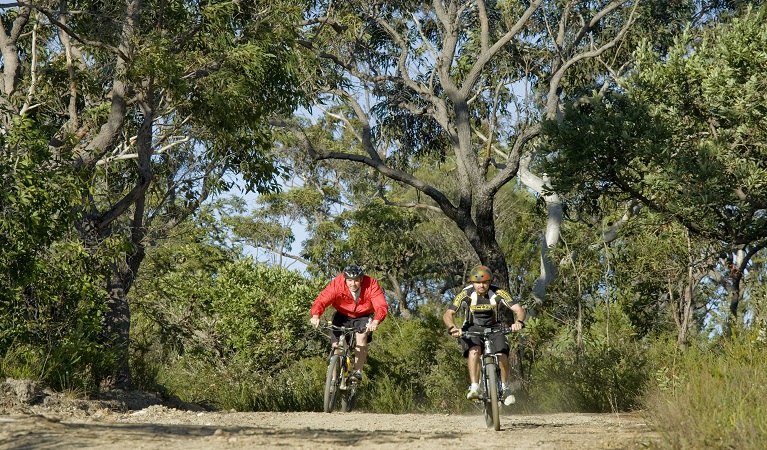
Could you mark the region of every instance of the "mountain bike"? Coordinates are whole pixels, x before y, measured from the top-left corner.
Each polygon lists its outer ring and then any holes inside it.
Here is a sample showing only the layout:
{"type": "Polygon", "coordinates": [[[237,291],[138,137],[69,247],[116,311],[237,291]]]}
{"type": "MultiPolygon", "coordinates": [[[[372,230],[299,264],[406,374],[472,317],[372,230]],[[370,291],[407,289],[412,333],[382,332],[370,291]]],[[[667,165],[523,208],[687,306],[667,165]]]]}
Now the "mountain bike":
{"type": "Polygon", "coordinates": [[[497,355],[493,345],[492,338],[500,334],[507,335],[512,332],[511,328],[505,327],[493,327],[472,331],[463,331],[462,337],[478,337],[483,343],[483,352],[480,359],[480,383],[482,395],[474,401],[482,403],[484,415],[487,427],[499,431],[500,429],[500,412],[503,400],[500,396],[500,387],[502,386],[500,369],[497,355]]]}
{"type": "Polygon", "coordinates": [[[336,403],[340,396],[340,410],[348,413],[352,411],[358,386],[358,380],[352,376],[355,361],[356,333],[365,331],[349,327],[342,327],[331,324],[322,325],[323,329],[342,332],[337,347],[331,348],[326,377],[324,393],[324,412],[329,413],[336,409],[336,403]]]}

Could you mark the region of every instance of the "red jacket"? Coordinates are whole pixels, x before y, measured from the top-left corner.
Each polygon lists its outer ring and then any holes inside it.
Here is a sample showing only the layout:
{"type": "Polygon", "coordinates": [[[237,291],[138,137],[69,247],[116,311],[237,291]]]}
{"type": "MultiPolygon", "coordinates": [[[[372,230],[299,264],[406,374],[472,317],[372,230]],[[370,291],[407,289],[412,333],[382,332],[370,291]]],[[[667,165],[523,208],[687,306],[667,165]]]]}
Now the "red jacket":
{"type": "Polygon", "coordinates": [[[365,275],[362,280],[357,304],[356,305],[350,291],[346,284],[344,274],[338,274],[318,296],[314,301],[311,311],[312,316],[321,316],[327,307],[331,306],[337,311],[351,318],[355,318],[375,313],[374,320],[382,323],[388,312],[388,306],[383,291],[377,281],[372,277],[365,275]]]}

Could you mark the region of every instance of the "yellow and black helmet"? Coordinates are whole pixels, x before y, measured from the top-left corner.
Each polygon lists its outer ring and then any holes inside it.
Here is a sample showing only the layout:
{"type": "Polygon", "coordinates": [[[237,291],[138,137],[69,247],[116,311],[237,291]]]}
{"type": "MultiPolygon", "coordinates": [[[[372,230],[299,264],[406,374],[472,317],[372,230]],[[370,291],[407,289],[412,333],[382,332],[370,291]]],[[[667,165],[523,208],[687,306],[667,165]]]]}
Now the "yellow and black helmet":
{"type": "Polygon", "coordinates": [[[486,266],[478,266],[473,268],[470,273],[468,279],[472,282],[477,282],[492,281],[493,278],[491,270],[486,266]]]}

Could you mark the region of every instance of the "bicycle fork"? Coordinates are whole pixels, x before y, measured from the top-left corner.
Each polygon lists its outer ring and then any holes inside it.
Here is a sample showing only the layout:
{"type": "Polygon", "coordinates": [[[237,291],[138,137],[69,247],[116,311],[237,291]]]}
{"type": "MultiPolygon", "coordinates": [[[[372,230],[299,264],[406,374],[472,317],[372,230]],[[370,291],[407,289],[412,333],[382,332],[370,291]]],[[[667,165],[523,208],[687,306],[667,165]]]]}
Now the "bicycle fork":
{"type": "Polygon", "coordinates": [[[482,397],[475,400],[483,400],[489,397],[489,386],[488,377],[491,375],[487,373],[487,364],[492,361],[492,357],[485,355],[483,355],[481,359],[481,378],[482,397]]]}
{"type": "Polygon", "coordinates": [[[496,377],[498,387],[500,390],[501,383],[499,371],[499,363],[498,358],[492,347],[492,343],[489,339],[484,342],[484,350],[481,356],[481,372],[483,393],[483,397],[486,401],[490,399],[489,385],[490,386],[489,381],[490,377],[496,377]],[[488,373],[486,365],[493,363],[495,368],[494,373],[488,373]]]}
{"type": "Polygon", "coordinates": [[[350,376],[352,369],[352,359],[347,350],[347,345],[345,337],[339,339],[338,345],[331,350],[331,358],[333,355],[337,355],[341,358],[341,363],[339,368],[340,372],[340,382],[338,388],[341,390],[347,390],[350,384],[354,384],[352,380],[350,383],[350,376]]]}
{"type": "Polygon", "coordinates": [[[341,375],[341,383],[339,387],[342,390],[347,390],[349,387],[349,381],[351,370],[351,359],[349,355],[342,354],[341,375]]]}

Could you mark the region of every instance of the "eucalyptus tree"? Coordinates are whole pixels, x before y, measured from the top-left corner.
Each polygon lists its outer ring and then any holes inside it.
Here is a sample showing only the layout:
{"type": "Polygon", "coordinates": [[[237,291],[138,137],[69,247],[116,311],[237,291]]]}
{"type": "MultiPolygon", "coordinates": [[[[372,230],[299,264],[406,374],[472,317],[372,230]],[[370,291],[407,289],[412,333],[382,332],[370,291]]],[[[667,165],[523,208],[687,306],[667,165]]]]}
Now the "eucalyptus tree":
{"type": "Polygon", "coordinates": [[[222,217],[223,222],[230,225],[233,239],[255,250],[255,255],[258,260],[269,261],[274,265],[288,268],[297,263],[305,266],[312,264],[292,249],[303,227],[307,217],[311,217],[322,208],[320,194],[310,189],[302,187],[283,187],[280,191],[259,195],[254,201],[248,202],[241,198],[236,213],[222,217]]]}
{"type": "MultiPolygon", "coordinates": [[[[280,192],[262,195],[248,205],[253,211],[248,215],[237,215],[227,218],[239,240],[255,248],[261,258],[270,258],[274,264],[289,267],[297,262],[304,264],[306,272],[314,276],[332,277],[351,260],[362,265],[382,282],[396,312],[413,312],[424,302],[441,298],[449,291],[463,284],[467,274],[477,262],[477,257],[459,229],[443,215],[432,210],[410,211],[381,201],[374,173],[349,163],[313,162],[289,145],[290,136],[281,136],[279,147],[274,150],[281,158],[291,161],[290,180],[285,182],[280,192]],[[297,251],[298,238],[304,238],[297,251]]],[[[496,196],[496,218],[498,226],[498,240],[510,266],[512,284],[515,292],[530,291],[530,275],[537,268],[529,262],[535,260],[535,229],[540,229],[540,221],[535,211],[535,200],[525,189],[509,185],[496,196]]],[[[415,170],[415,174],[425,180],[441,180],[445,189],[456,190],[448,185],[455,182],[424,164],[424,168],[415,170]]],[[[393,184],[386,192],[387,199],[398,198],[402,201],[418,198],[417,192],[393,184]]],[[[328,145],[346,145],[346,136],[342,136],[328,145]]],[[[451,171],[447,164],[442,164],[443,170],[451,171]]]]}
{"type": "Polygon", "coordinates": [[[711,323],[709,313],[722,297],[716,295],[717,284],[709,279],[710,271],[715,264],[717,253],[709,241],[694,235],[678,223],[664,214],[644,210],[622,226],[619,238],[595,246],[599,239],[593,235],[602,231],[586,222],[575,223],[567,222],[564,228],[567,242],[566,263],[561,266],[562,283],[558,283],[551,296],[560,298],[564,307],[553,308],[549,311],[576,324],[576,333],[587,330],[597,306],[614,304],[621,305],[639,339],[649,335],[676,335],[678,347],[684,347],[692,337],[702,331],[707,323],[711,323]]]}
{"type": "Polygon", "coordinates": [[[566,111],[563,122],[551,128],[551,145],[560,151],[547,170],[555,174],[562,192],[576,192],[574,199],[582,206],[603,195],[634,199],[676,221],[697,236],[715,243],[722,264],[720,272],[708,274],[723,279],[723,285],[730,293],[730,313],[736,316],[741,298],[740,284],[752,258],[767,246],[767,151],[764,143],[767,136],[764,95],[767,83],[762,75],[767,69],[767,7],[762,6],[697,34],[691,30],[683,35],[662,55],[645,45],[638,49],[636,66],[632,74],[620,84],[620,90],[584,99],[579,105],[566,111]]]}
{"type": "MultiPolygon", "coordinates": [[[[290,177],[285,179],[281,191],[261,195],[242,207],[239,213],[226,218],[238,241],[253,248],[260,258],[288,268],[297,263],[311,276],[327,278],[334,276],[351,261],[363,266],[368,273],[379,278],[396,312],[408,313],[428,299],[436,298],[463,280],[467,265],[476,263],[471,251],[461,239],[455,239],[457,230],[437,217],[423,215],[385,204],[378,198],[378,187],[368,170],[362,171],[352,163],[315,163],[293,145],[295,138],[291,133],[281,133],[277,139],[273,154],[290,165],[290,177]],[[454,275],[453,269],[457,266],[464,268],[454,275]],[[456,264],[456,259],[466,259],[464,263],[456,264]],[[245,215],[246,207],[252,209],[245,215]]],[[[328,145],[345,146],[348,136],[340,135],[328,145]]],[[[390,190],[388,196],[398,195],[390,190]]]]}
{"type": "MultiPolygon", "coordinates": [[[[292,129],[314,161],[348,161],[374,169],[382,198],[391,204],[433,210],[448,218],[463,234],[481,262],[492,267],[500,284],[508,285],[507,261],[496,236],[496,195],[511,180],[524,173],[523,181],[542,190],[547,180],[528,171],[543,118],[554,119],[562,108],[562,90],[579,84],[576,68],[592,60],[610,68],[607,56],[615,53],[635,20],[636,3],[620,0],[609,2],[549,2],[537,0],[528,3],[471,1],[396,2],[353,1],[318,3],[305,22],[300,43],[318,58],[316,85],[323,96],[304,122],[279,123],[292,129]],[[409,200],[387,197],[392,182],[419,192],[409,200]],[[354,145],[335,145],[319,137],[349,135],[354,145]],[[417,175],[418,171],[439,174],[433,181],[417,175]],[[308,122],[315,118],[323,126],[311,127],[308,122]]],[[[552,219],[543,248],[556,244],[560,212],[551,190],[539,193],[549,202],[552,219]]],[[[594,72],[593,80],[608,81],[594,72]]],[[[543,284],[552,281],[549,273],[543,284]]]]}
{"type": "Polygon", "coordinates": [[[624,303],[630,305],[628,313],[636,327],[641,333],[676,333],[678,347],[685,347],[691,338],[703,331],[711,308],[717,304],[716,283],[706,282],[710,271],[716,260],[716,252],[708,241],[692,234],[686,229],[663,214],[649,213],[643,214],[627,226],[621,244],[611,246],[615,270],[613,277],[615,286],[619,291],[624,303]]]}
{"type": "MultiPolygon", "coordinates": [[[[126,296],[145,256],[145,247],[167,229],[192,214],[204,200],[234,184],[232,173],[241,173],[246,189],[265,191],[276,188],[275,176],[280,173],[279,163],[264,153],[270,138],[264,120],[269,114],[292,111],[300,97],[292,72],[297,56],[291,49],[301,4],[292,1],[248,2],[217,0],[209,2],[124,0],[100,2],[66,1],[2,3],[0,47],[2,51],[2,82],[0,86],[0,133],[11,134],[23,121],[45,137],[52,163],[82,175],[90,184],[79,194],[75,225],[81,239],[94,253],[99,248],[111,251],[111,259],[102,261],[111,271],[106,287],[110,299],[104,325],[104,339],[121,351],[121,363],[116,378],[118,384],[130,384],[127,356],[129,340],[130,309],[126,296]]],[[[15,144],[18,152],[28,151],[27,141],[15,144]]]]}
{"type": "Polygon", "coordinates": [[[424,242],[419,227],[423,220],[413,212],[385,205],[381,200],[352,205],[346,209],[315,220],[324,203],[320,193],[308,187],[294,187],[281,192],[260,196],[258,206],[251,214],[228,217],[223,221],[233,225],[233,234],[242,242],[254,247],[256,251],[265,250],[276,257],[273,264],[289,268],[294,262],[304,263],[306,273],[323,278],[335,276],[350,262],[363,266],[367,274],[377,277],[388,294],[393,313],[398,315],[405,311],[415,311],[419,302],[418,293],[426,290],[417,286],[427,283],[426,279],[433,271],[433,261],[440,259],[440,255],[424,242]],[[292,252],[291,248],[297,236],[296,229],[308,224],[301,252],[292,252]]]}

